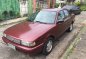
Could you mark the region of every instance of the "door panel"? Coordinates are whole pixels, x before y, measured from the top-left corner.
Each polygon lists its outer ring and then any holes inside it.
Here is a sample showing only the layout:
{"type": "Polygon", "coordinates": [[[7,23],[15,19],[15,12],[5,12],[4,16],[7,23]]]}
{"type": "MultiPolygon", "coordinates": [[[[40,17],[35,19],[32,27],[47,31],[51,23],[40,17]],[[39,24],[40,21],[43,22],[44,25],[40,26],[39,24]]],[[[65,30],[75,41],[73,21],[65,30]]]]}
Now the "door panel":
{"type": "Polygon", "coordinates": [[[58,38],[63,32],[64,28],[64,23],[65,22],[56,24],[57,29],[57,33],[56,34],[58,38]]]}
{"type": "Polygon", "coordinates": [[[64,25],[65,31],[69,28],[69,27],[71,24],[71,19],[70,21],[71,17],[68,17],[63,20],[65,20],[64,23],[65,27],[64,25]]]}
{"type": "Polygon", "coordinates": [[[71,16],[70,16],[68,11],[67,10],[63,10],[65,15],[64,22],[65,22],[64,26],[65,24],[65,31],[68,29],[72,22],[72,20],[71,16]]]}
{"type": "Polygon", "coordinates": [[[59,23],[60,20],[61,22],[64,18],[64,14],[63,11],[60,11],[58,14],[57,18],[57,22],[55,30],[56,32],[56,36],[57,38],[64,32],[65,26],[64,24],[66,23],[64,22],[59,23]]]}
{"type": "Polygon", "coordinates": [[[71,24],[72,20],[70,16],[68,16],[70,15],[66,13],[66,16],[64,12],[64,11],[61,10],[58,14],[57,18],[58,16],[57,21],[60,21],[64,21],[60,23],[58,22],[57,23],[55,29],[56,33],[56,37],[58,37],[64,33],[69,27],[71,24]],[[60,13],[60,14],[59,15],[59,13],[60,13]],[[59,18],[59,16],[60,16],[60,17],[59,18]]]}

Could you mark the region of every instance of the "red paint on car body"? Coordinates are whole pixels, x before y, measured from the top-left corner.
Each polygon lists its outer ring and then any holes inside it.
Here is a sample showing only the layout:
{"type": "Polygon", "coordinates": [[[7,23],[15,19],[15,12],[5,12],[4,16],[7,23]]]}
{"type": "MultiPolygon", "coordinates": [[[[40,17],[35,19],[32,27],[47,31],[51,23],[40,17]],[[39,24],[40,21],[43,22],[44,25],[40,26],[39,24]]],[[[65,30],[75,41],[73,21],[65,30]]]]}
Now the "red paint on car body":
{"type": "MultiPolygon", "coordinates": [[[[16,39],[14,40],[20,40],[26,42],[34,42],[37,44],[34,46],[30,47],[19,44],[11,41],[7,39],[7,38],[3,36],[3,38],[2,38],[5,43],[9,43],[15,46],[17,50],[30,53],[36,53],[41,51],[45,43],[48,39],[48,37],[53,36],[54,38],[54,39],[58,37],[68,29],[72,22],[74,22],[74,15],[69,15],[68,17],[64,22],[60,23],[59,24],[58,20],[54,19],[56,21],[54,22],[56,23],[52,24],[39,23],[26,21],[24,22],[11,27],[4,31],[4,34],[8,35],[6,36],[10,36],[14,38],[16,39]]],[[[45,9],[44,11],[56,12],[56,16],[54,17],[58,17],[59,10],[60,11],[63,9],[45,9]]]]}

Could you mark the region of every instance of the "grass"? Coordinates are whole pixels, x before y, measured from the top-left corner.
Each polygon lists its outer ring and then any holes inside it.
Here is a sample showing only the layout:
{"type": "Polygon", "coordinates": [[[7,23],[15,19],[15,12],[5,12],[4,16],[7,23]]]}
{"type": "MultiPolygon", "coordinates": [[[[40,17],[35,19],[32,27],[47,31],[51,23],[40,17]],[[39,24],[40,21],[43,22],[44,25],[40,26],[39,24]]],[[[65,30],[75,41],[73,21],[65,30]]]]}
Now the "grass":
{"type": "Polygon", "coordinates": [[[82,11],[86,11],[86,4],[84,4],[80,6],[80,8],[82,11]]]}
{"type": "MultiPolygon", "coordinates": [[[[74,5],[79,6],[80,6],[81,11],[86,11],[86,4],[82,4],[79,2],[75,2],[74,5]]],[[[86,1],[85,0],[85,2],[86,2],[86,1]]]]}

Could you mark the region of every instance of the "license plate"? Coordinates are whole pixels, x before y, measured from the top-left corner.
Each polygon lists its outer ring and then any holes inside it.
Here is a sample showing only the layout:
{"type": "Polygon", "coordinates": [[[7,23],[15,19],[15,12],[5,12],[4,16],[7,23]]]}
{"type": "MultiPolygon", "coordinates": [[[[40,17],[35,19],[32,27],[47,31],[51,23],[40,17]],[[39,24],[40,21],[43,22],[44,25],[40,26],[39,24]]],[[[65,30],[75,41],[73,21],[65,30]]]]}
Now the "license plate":
{"type": "Polygon", "coordinates": [[[16,50],[15,46],[11,44],[8,43],[8,45],[7,43],[8,47],[12,48],[12,49],[16,50]]]}

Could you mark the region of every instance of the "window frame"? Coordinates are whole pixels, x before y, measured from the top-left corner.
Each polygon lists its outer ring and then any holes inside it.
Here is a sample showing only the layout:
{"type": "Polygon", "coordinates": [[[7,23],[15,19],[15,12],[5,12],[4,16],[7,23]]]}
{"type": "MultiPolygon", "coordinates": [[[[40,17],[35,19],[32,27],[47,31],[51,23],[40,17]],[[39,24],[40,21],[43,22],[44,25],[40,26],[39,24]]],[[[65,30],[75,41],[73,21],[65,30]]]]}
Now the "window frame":
{"type": "Polygon", "coordinates": [[[64,14],[65,18],[66,18],[71,14],[68,12],[69,11],[65,9],[63,10],[64,14]],[[67,11],[68,13],[67,17],[64,11],[67,11]]]}
{"type": "Polygon", "coordinates": [[[65,15],[63,10],[60,10],[58,13],[57,20],[57,21],[64,21],[65,15]],[[62,19],[58,19],[59,15],[59,13],[62,11],[64,15],[64,18],[61,20],[62,19]]]}

